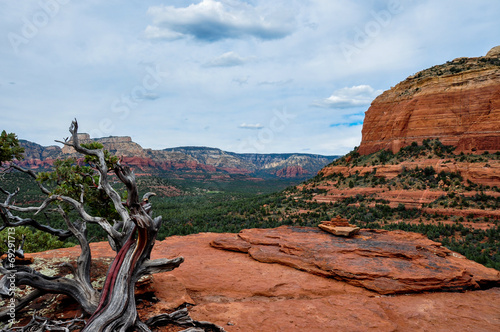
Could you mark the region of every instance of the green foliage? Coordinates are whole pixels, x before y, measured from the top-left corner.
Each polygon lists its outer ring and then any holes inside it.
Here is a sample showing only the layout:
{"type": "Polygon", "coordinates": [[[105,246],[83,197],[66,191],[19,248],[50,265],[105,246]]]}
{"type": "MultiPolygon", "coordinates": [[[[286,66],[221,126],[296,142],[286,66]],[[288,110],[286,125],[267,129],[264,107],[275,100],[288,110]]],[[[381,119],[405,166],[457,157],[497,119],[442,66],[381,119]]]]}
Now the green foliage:
{"type": "Polygon", "coordinates": [[[17,249],[21,243],[23,235],[25,236],[24,251],[28,253],[33,252],[38,252],[66,247],[72,247],[76,244],[69,242],[61,242],[57,237],[42,231],[38,230],[33,231],[31,228],[22,226],[20,227],[15,227],[14,231],[11,231],[7,228],[0,232],[0,253],[4,253],[8,252],[8,243],[12,243],[13,240],[15,244],[15,249],[17,249]]]}
{"type": "MultiPolygon", "coordinates": [[[[52,194],[68,196],[78,201],[82,198],[88,208],[90,213],[96,216],[106,217],[110,220],[119,217],[113,205],[112,201],[103,190],[98,188],[98,173],[93,167],[79,164],[75,158],[68,158],[63,160],[55,160],[53,170],[46,172],[42,172],[38,174],[37,180],[50,188],[52,194]]],[[[108,155],[107,162],[116,162],[116,160],[108,155]]],[[[96,162],[98,161],[90,159],[89,162],[96,162]]]]}
{"type": "MultiPolygon", "coordinates": [[[[110,151],[104,149],[103,151],[104,153],[104,157],[107,167],[109,170],[113,170],[119,160],[118,156],[112,155],[108,152],[110,151]]],[[[101,143],[97,142],[91,142],[89,143],[82,143],[81,146],[88,149],[93,150],[103,149],[103,145],[101,143]]],[[[96,166],[98,162],[98,158],[94,156],[89,155],[85,155],[84,162],[94,167],[96,166]]]]}
{"type": "Polygon", "coordinates": [[[82,191],[87,192],[93,187],[97,187],[98,178],[94,170],[90,166],[80,165],[77,162],[76,158],[66,158],[68,159],[54,161],[54,169],[51,171],[38,173],[37,180],[46,185],[52,187],[50,191],[54,194],[68,196],[79,201],[82,191]]]}
{"type": "Polygon", "coordinates": [[[357,152],[357,147],[352,151],[346,155],[334,161],[329,165],[336,166],[341,166],[380,165],[391,163],[396,163],[405,160],[410,160],[416,158],[426,157],[430,158],[435,157],[441,158],[448,157],[452,158],[456,157],[453,153],[455,147],[442,144],[439,139],[425,139],[420,146],[417,142],[412,142],[411,144],[400,149],[400,151],[395,154],[387,150],[383,150],[367,155],[362,156],[357,152]]]}
{"type": "Polygon", "coordinates": [[[20,146],[17,137],[14,133],[7,133],[4,129],[0,136],[0,167],[2,164],[2,162],[10,161],[14,159],[19,159],[17,160],[23,159],[24,148],[20,146]]]}
{"type": "Polygon", "coordinates": [[[281,198],[270,195],[255,195],[231,193],[223,193],[221,192],[201,195],[155,198],[154,208],[155,214],[162,216],[164,222],[158,234],[158,238],[163,240],[166,236],[177,235],[184,235],[202,232],[237,232],[246,228],[261,228],[276,227],[278,223],[273,222],[270,217],[265,217],[269,209],[263,206],[271,204],[281,198]]]}
{"type": "Polygon", "coordinates": [[[500,209],[500,197],[496,197],[486,194],[482,192],[476,194],[472,196],[467,196],[463,194],[458,194],[451,192],[446,195],[440,197],[428,205],[430,207],[450,207],[454,208],[457,207],[461,208],[463,207],[479,209],[484,210],[496,210],[500,209]]]}

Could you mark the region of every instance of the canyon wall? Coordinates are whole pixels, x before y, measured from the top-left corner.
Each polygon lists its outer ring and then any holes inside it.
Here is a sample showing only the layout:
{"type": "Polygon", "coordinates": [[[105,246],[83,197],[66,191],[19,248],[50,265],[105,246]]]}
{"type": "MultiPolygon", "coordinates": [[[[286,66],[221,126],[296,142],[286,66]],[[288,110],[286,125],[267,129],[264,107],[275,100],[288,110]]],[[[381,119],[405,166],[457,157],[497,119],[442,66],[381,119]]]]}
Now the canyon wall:
{"type": "Polygon", "coordinates": [[[472,58],[461,58],[421,71],[383,93],[374,100],[366,113],[362,131],[362,141],[359,148],[359,153],[365,155],[384,149],[396,152],[401,148],[415,142],[421,143],[424,139],[439,138],[443,144],[456,146],[456,152],[470,152],[481,153],[485,151],[492,152],[500,150],[500,53],[497,46],[484,57],[472,58]]]}
{"type": "MultiPolygon", "coordinates": [[[[128,136],[118,137],[114,136],[92,139],[88,134],[82,133],[78,135],[80,143],[86,143],[97,142],[102,144],[110,153],[121,157],[124,163],[134,168],[140,174],[150,174],[165,171],[179,173],[182,177],[188,173],[194,173],[215,174],[227,177],[234,175],[280,178],[304,178],[314,175],[323,167],[338,157],[296,153],[288,154],[243,154],[224,151],[216,148],[202,147],[179,147],[160,150],[144,149],[128,136]]],[[[82,158],[71,146],[53,146],[45,147],[29,141],[21,140],[21,144],[25,149],[24,160],[19,161],[19,165],[32,169],[45,169],[51,167],[55,159],[73,157],[82,158]]]]}

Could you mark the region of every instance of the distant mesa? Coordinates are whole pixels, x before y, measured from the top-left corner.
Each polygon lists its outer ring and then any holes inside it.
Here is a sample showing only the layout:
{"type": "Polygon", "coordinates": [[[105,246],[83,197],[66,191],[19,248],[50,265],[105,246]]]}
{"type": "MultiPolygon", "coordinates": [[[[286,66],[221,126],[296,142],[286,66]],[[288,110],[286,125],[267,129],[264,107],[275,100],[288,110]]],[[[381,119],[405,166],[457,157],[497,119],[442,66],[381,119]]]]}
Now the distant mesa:
{"type": "Polygon", "coordinates": [[[457,152],[469,152],[478,153],[500,151],[500,45],[490,50],[485,57],[469,58],[458,58],[441,65],[434,66],[409,77],[377,97],[366,112],[362,133],[362,140],[358,152],[363,155],[369,154],[384,149],[396,152],[415,141],[420,144],[426,139],[439,138],[443,144],[455,146],[457,152]]]}
{"type": "MultiPolygon", "coordinates": [[[[204,179],[208,175],[224,180],[233,177],[247,177],[289,179],[304,179],[314,175],[323,167],[338,157],[309,154],[292,153],[288,154],[269,154],[235,153],[207,147],[184,147],[170,148],[161,150],[145,149],[135,142],[128,136],[112,136],[100,138],[91,138],[89,134],[82,133],[78,136],[80,143],[100,142],[111,154],[121,157],[124,163],[135,168],[137,175],[146,174],[156,174],[166,172],[175,177],[183,178],[187,177],[204,179]]],[[[25,159],[19,162],[22,166],[33,169],[45,169],[50,167],[55,159],[73,157],[82,158],[71,146],[53,146],[45,147],[22,139],[21,144],[25,149],[25,159]]]]}

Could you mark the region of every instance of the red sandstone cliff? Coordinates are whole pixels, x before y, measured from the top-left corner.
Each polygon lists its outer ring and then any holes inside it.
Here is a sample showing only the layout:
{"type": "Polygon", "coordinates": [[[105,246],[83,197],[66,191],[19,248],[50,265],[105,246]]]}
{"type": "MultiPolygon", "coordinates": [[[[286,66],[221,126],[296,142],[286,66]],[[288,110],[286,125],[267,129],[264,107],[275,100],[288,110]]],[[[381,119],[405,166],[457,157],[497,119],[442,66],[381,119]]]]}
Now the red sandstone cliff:
{"type": "Polygon", "coordinates": [[[435,66],[415,74],[379,96],[373,101],[365,116],[359,153],[365,155],[384,149],[389,149],[395,152],[414,141],[421,143],[424,139],[439,138],[443,144],[457,146],[456,152],[471,152],[496,151],[500,150],[500,53],[497,46],[484,57],[474,58],[459,58],[442,65],[435,66]]]}

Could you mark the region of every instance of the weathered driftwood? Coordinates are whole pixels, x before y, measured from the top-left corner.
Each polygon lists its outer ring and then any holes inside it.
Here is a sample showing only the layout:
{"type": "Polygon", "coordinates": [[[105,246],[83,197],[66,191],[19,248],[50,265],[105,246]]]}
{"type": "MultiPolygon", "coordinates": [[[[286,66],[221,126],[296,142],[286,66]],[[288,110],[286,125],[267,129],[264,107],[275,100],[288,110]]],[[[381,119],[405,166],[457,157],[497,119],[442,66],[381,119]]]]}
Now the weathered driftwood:
{"type": "Polygon", "coordinates": [[[13,328],[9,329],[4,329],[0,330],[2,332],[13,332],[17,331],[21,332],[30,331],[38,332],[49,331],[61,331],[68,332],[81,329],[84,326],[85,322],[82,317],[80,317],[69,320],[62,321],[58,320],[51,320],[48,318],[34,315],[31,320],[28,324],[22,327],[13,328]]]}
{"type": "MultiPolygon", "coordinates": [[[[108,177],[109,170],[102,149],[88,149],[80,145],[78,134],[78,125],[75,119],[70,127],[71,139],[63,142],[82,154],[95,157],[97,161],[95,165],[99,174],[98,186],[111,198],[114,207],[120,218],[110,221],[103,217],[92,216],[85,210],[83,196],[78,200],[62,195],[51,194],[40,182],[39,187],[47,197],[40,206],[24,207],[15,206],[12,201],[17,192],[9,193],[2,189],[8,198],[0,206],[0,215],[4,224],[0,227],[13,227],[21,225],[29,225],[63,239],[71,235],[75,236],[81,247],[81,253],[78,258],[76,267],[70,266],[74,278],[46,276],[26,266],[1,266],[0,271],[4,276],[0,281],[0,296],[13,296],[9,292],[9,276],[14,275],[16,285],[29,285],[36,289],[16,304],[16,311],[25,306],[32,300],[47,293],[65,294],[76,300],[87,314],[92,314],[82,331],[128,331],[132,329],[139,331],[150,331],[147,325],[138,319],[134,293],[135,285],[139,278],[147,274],[169,271],[177,267],[183,262],[183,258],[150,260],[150,254],[155,242],[156,236],[162,221],[160,217],[152,218],[151,205],[148,200],[152,193],[148,193],[140,200],[133,170],[117,162],[112,170],[125,185],[128,191],[127,202],[122,202],[121,197],[111,186],[108,177]],[[107,233],[110,246],[118,253],[107,273],[105,284],[101,292],[93,288],[90,278],[91,253],[86,230],[87,223],[99,224],[107,233]],[[65,221],[68,230],[54,229],[44,225],[33,218],[23,219],[13,214],[17,212],[32,212],[34,216],[54,205],[65,221]],[[68,203],[78,214],[78,220],[71,220],[61,207],[60,202],[68,203]]],[[[199,322],[192,327],[197,328],[205,324],[213,330],[214,324],[199,322]]],[[[36,178],[36,173],[14,166],[16,168],[36,178]]],[[[0,319],[6,319],[8,312],[4,310],[0,315],[0,319]]],[[[161,321],[160,317],[155,324],[161,321]]]]}
{"type": "Polygon", "coordinates": [[[163,326],[174,323],[175,324],[186,327],[191,327],[186,330],[182,331],[185,332],[205,331],[205,329],[212,331],[224,332],[224,329],[214,324],[209,322],[199,321],[194,320],[190,317],[187,309],[184,308],[169,314],[167,313],[159,315],[149,319],[146,324],[150,326],[163,326]]]}

